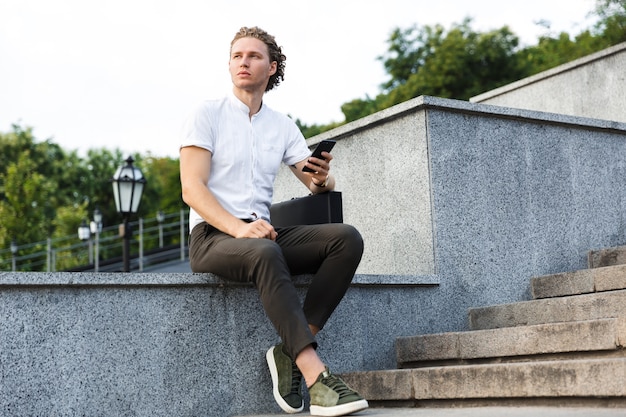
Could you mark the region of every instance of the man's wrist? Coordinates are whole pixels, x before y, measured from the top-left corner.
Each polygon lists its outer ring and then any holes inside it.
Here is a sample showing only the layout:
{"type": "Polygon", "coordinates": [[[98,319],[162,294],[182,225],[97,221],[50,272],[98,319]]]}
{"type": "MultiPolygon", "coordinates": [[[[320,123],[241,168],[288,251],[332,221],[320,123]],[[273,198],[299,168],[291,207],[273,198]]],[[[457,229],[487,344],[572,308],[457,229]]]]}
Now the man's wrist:
{"type": "Polygon", "coordinates": [[[329,175],[327,175],[323,182],[319,184],[315,183],[315,181],[311,180],[313,184],[317,187],[321,188],[325,188],[328,183],[329,177],[329,175]]]}

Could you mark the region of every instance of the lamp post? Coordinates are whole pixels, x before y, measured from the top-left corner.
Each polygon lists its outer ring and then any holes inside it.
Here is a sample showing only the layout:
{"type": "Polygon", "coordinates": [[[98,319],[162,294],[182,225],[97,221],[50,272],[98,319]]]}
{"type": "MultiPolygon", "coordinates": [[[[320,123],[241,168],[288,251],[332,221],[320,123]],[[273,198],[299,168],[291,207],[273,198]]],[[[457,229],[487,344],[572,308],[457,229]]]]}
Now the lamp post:
{"type": "Polygon", "coordinates": [[[156,214],[156,218],[158,223],[159,241],[159,248],[163,248],[163,224],[162,224],[165,218],[163,211],[159,210],[156,214]]]}
{"type": "Polygon", "coordinates": [[[124,220],[123,229],[121,232],[123,239],[123,258],[124,272],[130,272],[130,239],[132,235],[129,222],[130,215],[137,212],[144,186],[146,182],[140,169],[133,165],[134,159],[130,156],[125,160],[126,164],[118,168],[112,179],[114,197],[117,211],[122,214],[124,220]]]}
{"type": "Polygon", "coordinates": [[[78,237],[81,241],[85,242],[86,240],[88,243],[88,261],[90,265],[92,262],[92,250],[91,252],[92,244],[90,237],[91,239],[90,229],[85,220],[83,220],[78,228],[78,237]]]}
{"type": "Polygon", "coordinates": [[[15,272],[16,270],[16,256],[18,249],[17,243],[16,243],[15,239],[12,239],[10,245],[10,249],[12,256],[12,271],[15,272]]]}
{"type": "Polygon", "coordinates": [[[90,224],[91,233],[95,235],[95,244],[94,265],[94,272],[99,272],[99,235],[101,231],[102,227],[102,215],[99,209],[97,207],[93,213],[93,220],[90,224]]]}

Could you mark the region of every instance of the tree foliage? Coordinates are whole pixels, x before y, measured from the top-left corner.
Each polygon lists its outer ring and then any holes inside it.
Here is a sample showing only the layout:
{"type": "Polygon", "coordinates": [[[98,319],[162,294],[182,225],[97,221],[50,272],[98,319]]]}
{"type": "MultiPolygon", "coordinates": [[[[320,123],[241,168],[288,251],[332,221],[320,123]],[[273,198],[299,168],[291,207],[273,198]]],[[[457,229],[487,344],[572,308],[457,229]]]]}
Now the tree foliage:
{"type": "MultiPolygon", "coordinates": [[[[379,59],[389,77],[380,87],[380,93],[374,97],[356,98],[340,106],[346,121],[307,126],[296,118],[296,123],[307,138],[421,95],[460,99],[466,99],[481,93],[619,43],[626,41],[626,0],[598,0],[592,13],[598,17],[597,24],[573,37],[567,33],[547,33],[539,38],[536,45],[522,47],[517,36],[506,26],[486,32],[475,31],[469,18],[447,29],[440,25],[395,28],[389,37],[387,50],[379,59]]],[[[83,220],[89,220],[96,207],[102,212],[104,225],[114,225],[122,220],[115,210],[110,178],[127,157],[120,150],[94,149],[88,151],[86,157],[81,157],[74,151],[66,151],[50,140],[37,141],[28,127],[14,125],[9,133],[0,133],[0,249],[7,248],[13,238],[20,244],[41,241],[48,237],[72,235],[83,220]]],[[[158,158],[153,156],[132,155],[148,182],[137,214],[142,217],[155,216],[157,211],[174,212],[183,207],[179,177],[179,160],[172,158],[158,158]]]]}
{"type": "MultiPolygon", "coordinates": [[[[409,28],[395,28],[389,37],[387,51],[379,59],[389,77],[380,87],[380,93],[375,97],[357,98],[343,104],[341,109],[345,119],[344,124],[421,95],[426,95],[465,100],[471,97],[606,48],[626,40],[626,0],[597,0],[595,7],[590,13],[598,17],[597,24],[573,37],[567,33],[549,33],[549,22],[539,23],[548,29],[547,33],[539,38],[536,45],[522,47],[518,37],[506,26],[486,32],[480,32],[473,29],[471,20],[467,19],[447,29],[440,25],[426,26],[413,25],[409,28]]],[[[323,125],[310,130],[304,125],[303,132],[317,132],[327,130],[323,125]]]]}
{"type": "Polygon", "coordinates": [[[596,6],[594,12],[600,19],[595,29],[605,41],[606,46],[614,45],[626,41],[626,0],[596,0],[596,6]]]}
{"type": "Polygon", "coordinates": [[[518,52],[518,58],[527,68],[527,72],[531,75],[571,61],[617,44],[626,41],[626,0],[597,0],[595,9],[589,14],[596,15],[599,20],[593,27],[583,31],[572,38],[568,33],[562,32],[558,34],[547,34],[539,38],[537,45],[528,47],[518,52]]]}
{"type": "MultiPolygon", "coordinates": [[[[119,150],[96,149],[88,150],[86,158],[81,158],[75,151],[67,152],[50,140],[39,142],[33,137],[31,128],[14,125],[11,132],[0,135],[0,249],[6,249],[14,239],[18,245],[43,241],[48,238],[74,235],[82,221],[89,222],[96,208],[102,212],[104,226],[118,224],[121,219],[114,206],[111,179],[117,168],[124,163],[126,156],[119,150]]],[[[178,212],[182,205],[177,159],[148,156],[133,155],[136,165],[141,169],[148,181],[139,209],[138,217],[155,216],[157,211],[178,212]]],[[[33,246],[32,251],[42,250],[33,246]]]]}
{"type": "MultiPolygon", "coordinates": [[[[474,32],[471,27],[471,22],[469,18],[459,25],[455,25],[447,32],[440,27],[426,29],[420,32],[427,35],[426,39],[422,36],[417,37],[419,44],[415,50],[420,52],[414,59],[414,66],[410,71],[408,78],[389,92],[385,100],[381,100],[380,105],[388,107],[421,95],[428,95],[448,98],[467,99],[481,92],[516,80],[525,75],[513,57],[520,40],[506,26],[498,30],[485,33],[474,32]]],[[[386,57],[386,68],[392,67],[393,58],[386,57]]],[[[395,81],[391,80],[382,86],[394,86],[395,81]]],[[[404,67],[405,59],[399,59],[404,67]]],[[[389,50],[397,50],[394,45],[389,50]]]]}

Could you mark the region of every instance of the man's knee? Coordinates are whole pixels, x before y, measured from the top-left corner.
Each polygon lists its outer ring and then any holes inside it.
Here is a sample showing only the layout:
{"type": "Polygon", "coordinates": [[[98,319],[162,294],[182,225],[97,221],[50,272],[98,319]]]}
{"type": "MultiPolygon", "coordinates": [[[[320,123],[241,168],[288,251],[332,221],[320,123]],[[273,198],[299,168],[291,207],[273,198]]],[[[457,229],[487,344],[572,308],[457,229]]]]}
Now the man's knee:
{"type": "Polygon", "coordinates": [[[249,251],[248,255],[252,258],[258,261],[264,261],[273,260],[282,255],[281,247],[275,242],[271,240],[267,239],[251,239],[250,243],[253,243],[249,246],[248,251],[249,251]]]}
{"type": "Polygon", "coordinates": [[[249,239],[252,241],[246,252],[244,258],[246,263],[250,266],[253,279],[257,279],[257,275],[274,278],[283,275],[290,277],[289,271],[286,264],[282,250],[276,242],[266,239],[249,239]]]}
{"type": "Polygon", "coordinates": [[[346,247],[348,249],[359,256],[363,253],[364,247],[364,242],[362,236],[358,230],[354,226],[347,224],[342,223],[337,225],[337,237],[346,247]]]}

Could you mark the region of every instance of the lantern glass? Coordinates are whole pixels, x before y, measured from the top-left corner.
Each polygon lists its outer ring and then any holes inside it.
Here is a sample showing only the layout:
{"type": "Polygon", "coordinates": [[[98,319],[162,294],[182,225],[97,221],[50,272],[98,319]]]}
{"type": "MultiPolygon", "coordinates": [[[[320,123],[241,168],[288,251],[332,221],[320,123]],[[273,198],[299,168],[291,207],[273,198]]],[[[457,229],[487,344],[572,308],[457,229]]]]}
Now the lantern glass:
{"type": "Polygon", "coordinates": [[[144,185],[146,181],[140,169],[132,165],[133,160],[130,156],[126,161],[126,165],[119,167],[112,179],[114,196],[117,211],[124,214],[135,213],[137,212],[143,190],[144,185]]]}
{"type": "Polygon", "coordinates": [[[102,214],[98,208],[96,208],[93,213],[93,218],[94,222],[98,223],[98,224],[102,222],[102,214]]]}
{"type": "Polygon", "coordinates": [[[78,236],[80,240],[85,241],[89,239],[90,237],[90,229],[88,225],[83,221],[81,225],[79,226],[78,231],[78,236]]]}

